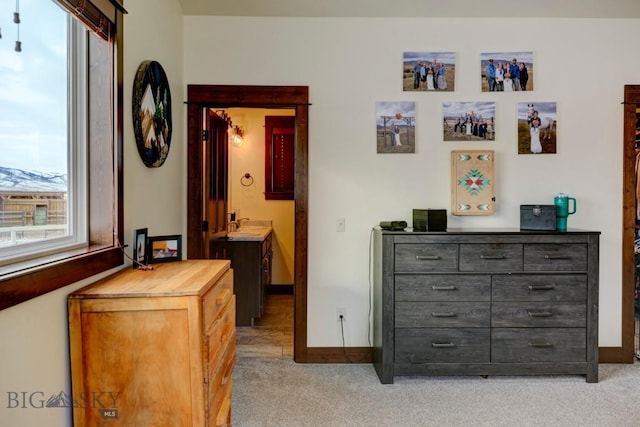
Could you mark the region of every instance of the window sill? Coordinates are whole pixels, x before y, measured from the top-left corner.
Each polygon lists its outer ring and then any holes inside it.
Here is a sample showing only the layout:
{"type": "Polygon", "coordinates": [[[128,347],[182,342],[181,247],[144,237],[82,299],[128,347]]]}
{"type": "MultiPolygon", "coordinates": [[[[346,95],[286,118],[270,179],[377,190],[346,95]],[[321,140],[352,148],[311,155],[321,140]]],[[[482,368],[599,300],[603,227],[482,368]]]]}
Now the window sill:
{"type": "Polygon", "coordinates": [[[76,250],[0,267],[0,311],[20,303],[87,278],[123,264],[125,259],[121,248],[111,247],[91,247],[81,250],[76,250]]]}

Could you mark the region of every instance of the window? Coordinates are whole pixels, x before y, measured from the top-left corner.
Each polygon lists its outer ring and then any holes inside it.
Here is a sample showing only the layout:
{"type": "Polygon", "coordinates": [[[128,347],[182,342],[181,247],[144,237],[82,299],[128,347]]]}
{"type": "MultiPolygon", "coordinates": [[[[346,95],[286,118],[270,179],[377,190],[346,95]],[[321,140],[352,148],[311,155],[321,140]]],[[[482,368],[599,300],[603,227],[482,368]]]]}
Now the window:
{"type": "MultiPolygon", "coordinates": [[[[22,50],[15,51],[10,28],[4,26],[0,47],[0,149],[3,155],[0,159],[0,309],[10,306],[122,264],[123,255],[118,243],[122,236],[122,93],[121,29],[123,8],[115,1],[57,0],[21,0],[20,23],[16,23],[16,37],[21,36],[22,50]],[[16,185],[11,187],[3,176],[16,185]]],[[[13,15],[15,11],[6,4],[0,7],[0,17],[13,15]]]]}
{"type": "Polygon", "coordinates": [[[291,116],[265,116],[265,200],[294,200],[295,140],[295,117],[291,116]]]}

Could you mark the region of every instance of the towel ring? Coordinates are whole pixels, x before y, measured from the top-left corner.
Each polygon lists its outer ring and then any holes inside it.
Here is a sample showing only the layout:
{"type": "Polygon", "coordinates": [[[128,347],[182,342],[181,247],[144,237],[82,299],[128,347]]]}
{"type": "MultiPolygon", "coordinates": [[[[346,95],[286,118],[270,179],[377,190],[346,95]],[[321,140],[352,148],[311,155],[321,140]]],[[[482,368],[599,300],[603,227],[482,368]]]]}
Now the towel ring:
{"type": "Polygon", "coordinates": [[[254,181],[254,179],[251,175],[250,173],[245,173],[241,178],[241,180],[240,181],[243,186],[247,187],[252,185],[254,181]]]}

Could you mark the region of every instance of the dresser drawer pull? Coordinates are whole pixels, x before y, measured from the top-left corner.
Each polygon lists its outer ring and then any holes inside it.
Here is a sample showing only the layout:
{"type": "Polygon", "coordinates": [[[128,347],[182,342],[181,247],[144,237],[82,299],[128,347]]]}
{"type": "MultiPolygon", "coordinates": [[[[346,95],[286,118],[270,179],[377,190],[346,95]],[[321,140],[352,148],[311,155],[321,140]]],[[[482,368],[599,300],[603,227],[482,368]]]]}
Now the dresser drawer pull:
{"type": "Polygon", "coordinates": [[[217,296],[216,301],[216,305],[219,306],[223,304],[228,299],[229,295],[232,292],[228,289],[225,289],[217,296]]]}
{"type": "Polygon", "coordinates": [[[489,260],[502,260],[506,259],[506,257],[502,255],[493,256],[489,255],[480,255],[481,260],[482,259],[489,260]]]}
{"type": "Polygon", "coordinates": [[[456,314],[453,312],[432,312],[431,315],[433,317],[456,317],[456,314]]]}
{"type": "Polygon", "coordinates": [[[528,345],[529,347],[536,348],[552,348],[553,346],[553,344],[547,342],[533,343],[529,342],[528,345]]]}
{"type": "Polygon", "coordinates": [[[433,285],[432,288],[432,290],[438,291],[445,290],[456,290],[456,287],[453,285],[433,285]]]}
{"type": "Polygon", "coordinates": [[[544,258],[546,260],[570,260],[571,258],[571,256],[557,256],[545,255],[544,258]]]}
{"type": "Polygon", "coordinates": [[[537,291],[551,290],[555,289],[555,285],[553,284],[547,284],[545,285],[529,285],[528,287],[530,290],[537,291]]]}
{"type": "Polygon", "coordinates": [[[553,313],[549,312],[529,312],[529,316],[532,317],[549,317],[553,316],[553,313]]]}
{"type": "Polygon", "coordinates": [[[451,342],[445,343],[440,343],[432,342],[431,344],[433,348],[453,348],[457,346],[455,344],[451,342]]]}
{"type": "Polygon", "coordinates": [[[416,260],[437,260],[441,259],[441,257],[436,255],[416,255],[416,260]]]}

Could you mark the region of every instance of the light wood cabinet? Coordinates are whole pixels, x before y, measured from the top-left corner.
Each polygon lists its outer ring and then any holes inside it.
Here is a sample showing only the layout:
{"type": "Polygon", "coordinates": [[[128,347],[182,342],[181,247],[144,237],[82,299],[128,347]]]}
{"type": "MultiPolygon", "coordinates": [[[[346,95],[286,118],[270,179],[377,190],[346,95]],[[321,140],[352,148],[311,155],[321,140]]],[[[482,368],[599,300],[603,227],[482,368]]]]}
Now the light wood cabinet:
{"type": "Polygon", "coordinates": [[[585,374],[587,382],[598,382],[598,301],[599,233],[584,231],[567,232],[473,231],[457,230],[423,233],[379,231],[375,232],[374,259],[374,365],[382,383],[392,383],[395,375],[478,375],[585,374]]]}
{"type": "Polygon", "coordinates": [[[227,260],[189,260],[155,265],[152,271],[124,270],[73,293],[68,297],[72,392],[76,404],[73,409],[74,426],[214,426],[231,424],[232,373],[235,360],[235,297],[233,293],[233,273],[227,260]]]}

